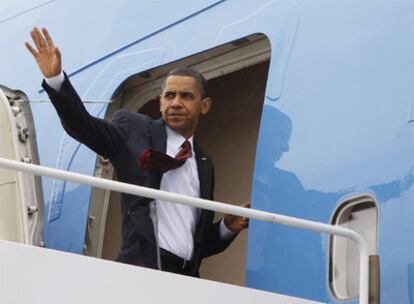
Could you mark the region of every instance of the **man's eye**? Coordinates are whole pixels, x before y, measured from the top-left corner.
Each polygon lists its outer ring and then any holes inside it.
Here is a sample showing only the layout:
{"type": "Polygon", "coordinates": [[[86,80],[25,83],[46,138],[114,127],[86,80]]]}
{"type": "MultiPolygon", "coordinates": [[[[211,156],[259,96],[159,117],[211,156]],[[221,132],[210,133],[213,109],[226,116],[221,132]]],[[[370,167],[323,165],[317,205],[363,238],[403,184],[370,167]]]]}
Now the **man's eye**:
{"type": "Polygon", "coordinates": [[[168,99],[175,97],[174,96],[174,94],[170,92],[168,92],[164,94],[164,97],[168,99]]]}
{"type": "Polygon", "coordinates": [[[183,93],[182,96],[184,99],[193,99],[194,97],[195,96],[191,93],[183,93]]]}

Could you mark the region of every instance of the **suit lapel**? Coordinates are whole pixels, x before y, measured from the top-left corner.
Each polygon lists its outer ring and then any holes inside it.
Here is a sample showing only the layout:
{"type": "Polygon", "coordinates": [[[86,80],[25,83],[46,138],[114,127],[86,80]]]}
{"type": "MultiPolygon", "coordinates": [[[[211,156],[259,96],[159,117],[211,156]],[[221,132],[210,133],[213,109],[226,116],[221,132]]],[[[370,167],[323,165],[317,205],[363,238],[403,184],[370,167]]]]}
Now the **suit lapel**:
{"type": "MultiPolygon", "coordinates": [[[[149,128],[150,137],[151,143],[152,148],[161,152],[166,153],[167,141],[167,136],[163,119],[162,118],[153,121],[149,128]]],[[[156,189],[159,189],[162,177],[162,173],[158,172],[149,172],[150,179],[149,186],[156,189]]]]}
{"type": "Polygon", "coordinates": [[[207,199],[212,199],[212,167],[209,160],[203,153],[196,143],[194,143],[194,148],[197,166],[199,180],[200,182],[200,197],[207,199]]]}
{"type": "MultiPolygon", "coordinates": [[[[200,197],[206,199],[213,199],[214,178],[213,173],[213,167],[210,159],[206,156],[203,153],[196,143],[194,143],[194,149],[196,156],[196,160],[200,185],[200,197]]],[[[199,218],[194,237],[194,241],[196,245],[195,260],[201,261],[200,253],[201,255],[200,249],[203,241],[205,237],[206,230],[212,222],[214,214],[211,210],[201,209],[200,217],[199,218]]]]}

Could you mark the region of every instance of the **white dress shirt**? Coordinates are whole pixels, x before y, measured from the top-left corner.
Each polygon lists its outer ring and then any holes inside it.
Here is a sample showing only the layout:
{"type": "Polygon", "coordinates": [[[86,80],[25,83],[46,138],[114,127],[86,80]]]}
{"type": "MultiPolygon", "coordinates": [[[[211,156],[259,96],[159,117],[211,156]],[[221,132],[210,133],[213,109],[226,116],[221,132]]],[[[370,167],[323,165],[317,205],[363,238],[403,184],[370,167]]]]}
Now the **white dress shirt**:
{"type": "Polygon", "coordinates": [[[64,75],[63,70],[59,75],[49,78],[45,78],[46,83],[52,88],[56,91],[59,91],[64,81],[64,75]]]}
{"type": "MultiPolygon", "coordinates": [[[[158,221],[158,241],[160,247],[167,250],[184,259],[191,260],[194,248],[193,239],[195,229],[199,215],[199,209],[193,207],[171,203],[164,201],[156,200],[156,209],[158,221]]],[[[191,145],[193,157],[187,159],[182,166],[164,173],[161,180],[160,190],[177,193],[189,196],[196,197],[200,197],[200,186],[195,155],[193,147],[193,137],[188,139],[191,145]]],[[[180,150],[181,145],[185,142],[185,138],[168,127],[166,127],[167,137],[167,148],[166,153],[173,158],[180,150]]]]}

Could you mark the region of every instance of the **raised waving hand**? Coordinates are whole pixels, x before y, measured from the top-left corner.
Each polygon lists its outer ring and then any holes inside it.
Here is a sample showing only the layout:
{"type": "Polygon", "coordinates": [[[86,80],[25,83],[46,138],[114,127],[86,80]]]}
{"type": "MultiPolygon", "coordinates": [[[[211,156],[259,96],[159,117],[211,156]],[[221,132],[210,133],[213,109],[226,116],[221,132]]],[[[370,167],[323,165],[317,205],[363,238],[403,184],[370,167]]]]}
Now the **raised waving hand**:
{"type": "Polygon", "coordinates": [[[35,59],[44,77],[48,78],[59,75],[62,71],[61,66],[61,54],[58,48],[54,46],[53,41],[46,28],[42,28],[42,34],[37,27],[30,32],[35,48],[30,43],[26,42],[25,44],[27,48],[31,53],[35,59]]]}

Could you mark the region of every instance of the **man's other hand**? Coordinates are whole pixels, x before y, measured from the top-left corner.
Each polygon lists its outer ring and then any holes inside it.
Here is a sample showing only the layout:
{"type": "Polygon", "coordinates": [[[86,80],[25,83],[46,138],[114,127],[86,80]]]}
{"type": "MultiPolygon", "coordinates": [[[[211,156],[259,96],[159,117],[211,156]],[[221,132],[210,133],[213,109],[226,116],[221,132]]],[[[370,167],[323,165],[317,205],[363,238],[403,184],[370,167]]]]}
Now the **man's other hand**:
{"type": "MultiPolygon", "coordinates": [[[[239,216],[231,215],[227,214],[224,218],[224,223],[228,229],[234,232],[239,232],[244,229],[248,227],[248,222],[249,222],[248,218],[239,216]]],[[[241,207],[248,208],[250,208],[250,202],[247,202],[243,204],[242,203],[241,207]]]]}
{"type": "Polygon", "coordinates": [[[44,77],[48,78],[59,75],[62,71],[61,66],[61,54],[58,48],[54,46],[53,40],[46,29],[47,28],[43,28],[41,33],[38,28],[34,28],[30,33],[35,47],[34,49],[31,44],[27,42],[25,44],[27,48],[31,53],[35,59],[44,77]]]}

